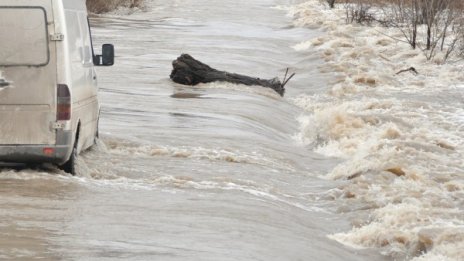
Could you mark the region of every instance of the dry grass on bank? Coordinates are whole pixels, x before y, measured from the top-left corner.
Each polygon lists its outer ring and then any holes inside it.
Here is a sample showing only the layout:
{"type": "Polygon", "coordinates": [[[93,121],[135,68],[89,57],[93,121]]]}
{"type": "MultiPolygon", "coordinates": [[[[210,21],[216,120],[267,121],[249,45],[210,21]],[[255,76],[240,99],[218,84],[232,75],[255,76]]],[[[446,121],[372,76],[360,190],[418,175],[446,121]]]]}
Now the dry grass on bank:
{"type": "Polygon", "coordinates": [[[89,12],[99,14],[109,12],[114,10],[120,7],[125,7],[132,8],[141,7],[143,0],[86,0],[87,8],[89,12]]]}

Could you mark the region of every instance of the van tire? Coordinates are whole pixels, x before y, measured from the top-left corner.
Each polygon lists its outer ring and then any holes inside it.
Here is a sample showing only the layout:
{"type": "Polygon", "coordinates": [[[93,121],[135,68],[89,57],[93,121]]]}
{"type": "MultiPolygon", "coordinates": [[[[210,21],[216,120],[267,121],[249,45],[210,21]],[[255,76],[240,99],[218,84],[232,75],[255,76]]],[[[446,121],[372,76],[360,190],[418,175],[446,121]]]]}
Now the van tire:
{"type": "Polygon", "coordinates": [[[94,141],[93,145],[97,145],[98,144],[98,140],[100,135],[99,134],[99,120],[97,120],[97,125],[95,134],[94,139],[94,141]]]}
{"type": "Polygon", "coordinates": [[[98,139],[100,138],[99,125],[100,118],[101,112],[101,110],[99,110],[98,115],[96,127],[95,137],[94,138],[94,145],[97,145],[98,143],[98,139]]]}
{"type": "Polygon", "coordinates": [[[70,157],[67,162],[64,163],[61,167],[62,170],[74,176],[77,174],[77,156],[78,158],[77,148],[78,147],[74,146],[70,157]]]}

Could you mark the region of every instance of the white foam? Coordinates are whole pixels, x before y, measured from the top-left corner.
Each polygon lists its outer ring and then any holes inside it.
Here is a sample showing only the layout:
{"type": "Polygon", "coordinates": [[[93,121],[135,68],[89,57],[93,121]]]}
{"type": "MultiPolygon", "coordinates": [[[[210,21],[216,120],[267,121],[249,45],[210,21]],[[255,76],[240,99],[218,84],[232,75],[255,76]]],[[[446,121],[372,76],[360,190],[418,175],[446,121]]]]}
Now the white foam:
{"type": "Polygon", "coordinates": [[[44,170],[24,169],[20,171],[9,169],[4,169],[0,170],[0,179],[3,180],[52,180],[69,181],[71,178],[71,176],[60,170],[57,167],[49,165],[44,170]]]}
{"type": "Polygon", "coordinates": [[[318,1],[312,0],[296,6],[290,12],[296,19],[295,24],[325,29],[326,34],[314,39],[306,39],[294,48],[299,51],[311,48],[318,51],[326,62],[321,68],[322,73],[337,74],[337,81],[325,93],[299,96],[292,101],[307,112],[299,118],[302,130],[295,138],[323,155],[342,158],[344,160],[324,177],[328,179],[344,179],[350,182],[332,191],[332,198],[337,199],[344,210],[355,211],[360,204],[362,209],[372,209],[372,217],[350,231],[329,236],[334,239],[356,248],[379,248],[384,254],[400,258],[406,257],[418,260],[463,260],[463,251],[454,251],[452,247],[462,247],[464,243],[464,137],[464,110],[461,105],[464,98],[460,89],[464,82],[463,62],[443,64],[439,54],[434,61],[427,62],[420,50],[411,50],[408,45],[394,40],[402,35],[397,29],[375,26],[367,27],[345,24],[344,9],[329,10],[318,1]],[[397,71],[415,66],[420,75],[407,72],[396,75],[397,71]],[[433,228],[437,237],[428,236],[426,232],[433,228]]]}
{"type": "Polygon", "coordinates": [[[221,161],[232,163],[242,163],[253,164],[294,171],[294,167],[285,162],[279,162],[264,155],[256,151],[247,152],[234,150],[229,150],[222,148],[209,148],[188,146],[176,147],[170,146],[148,145],[127,144],[111,141],[110,149],[109,147],[108,152],[126,155],[149,157],[156,157],[165,156],[177,158],[186,158],[202,160],[221,161]]]}

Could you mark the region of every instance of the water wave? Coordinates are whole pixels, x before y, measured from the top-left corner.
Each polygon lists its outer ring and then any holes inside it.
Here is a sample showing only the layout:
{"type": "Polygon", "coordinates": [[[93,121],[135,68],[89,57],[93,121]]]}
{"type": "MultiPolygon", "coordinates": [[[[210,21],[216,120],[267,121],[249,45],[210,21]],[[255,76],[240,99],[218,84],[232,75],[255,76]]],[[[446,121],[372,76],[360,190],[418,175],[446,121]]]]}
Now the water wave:
{"type": "Polygon", "coordinates": [[[323,73],[335,74],[335,81],[326,93],[304,94],[293,99],[294,103],[305,110],[308,114],[300,116],[301,132],[296,138],[314,150],[324,155],[344,159],[341,163],[323,177],[328,179],[345,180],[349,182],[333,190],[334,200],[338,200],[343,212],[357,213],[364,219],[353,223],[354,228],[350,231],[329,236],[345,244],[358,248],[375,247],[380,248],[383,254],[399,258],[419,260],[464,260],[464,252],[456,250],[464,248],[464,120],[462,88],[464,84],[463,64],[441,64],[438,58],[428,63],[420,51],[408,49],[407,45],[391,40],[399,33],[393,29],[344,25],[344,11],[323,9],[317,1],[309,1],[290,10],[298,25],[308,25],[326,29],[327,33],[323,36],[303,42],[293,48],[301,52],[310,47],[317,50],[327,63],[320,68],[323,73]],[[421,73],[417,76],[407,73],[396,75],[397,71],[413,65],[421,73]],[[365,217],[364,211],[369,209],[370,215],[365,217]]]}
{"type": "Polygon", "coordinates": [[[126,155],[148,157],[156,157],[165,156],[177,158],[185,158],[202,160],[221,161],[232,163],[240,163],[253,164],[271,167],[277,169],[282,169],[294,171],[294,167],[286,162],[280,162],[273,159],[269,158],[257,151],[245,152],[244,151],[230,150],[223,148],[209,148],[201,147],[183,146],[179,147],[175,146],[159,145],[143,145],[113,140],[106,141],[109,153],[121,154],[126,155]]]}

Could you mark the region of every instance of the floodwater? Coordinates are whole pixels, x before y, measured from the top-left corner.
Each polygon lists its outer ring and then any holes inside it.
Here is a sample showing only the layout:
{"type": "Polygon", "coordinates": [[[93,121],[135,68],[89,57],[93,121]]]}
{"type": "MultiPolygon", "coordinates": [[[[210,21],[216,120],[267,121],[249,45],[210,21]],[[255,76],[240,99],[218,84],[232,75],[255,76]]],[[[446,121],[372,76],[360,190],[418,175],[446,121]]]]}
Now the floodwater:
{"type": "Polygon", "coordinates": [[[199,0],[147,1],[147,10],[129,15],[110,15],[92,18],[94,46],[113,42],[117,53],[116,66],[98,69],[102,110],[100,124],[101,139],[96,147],[84,153],[80,160],[80,176],[72,177],[50,165],[32,169],[1,169],[0,177],[0,259],[13,260],[263,260],[388,260],[375,249],[361,250],[346,246],[328,236],[348,231],[355,225],[360,225],[369,213],[364,204],[343,200],[341,204],[336,199],[341,187],[346,187],[350,181],[322,178],[340,164],[341,160],[315,150],[314,146],[301,142],[303,109],[296,98],[305,93],[313,95],[325,93],[333,75],[321,73],[319,66],[325,63],[316,52],[298,52],[291,48],[305,39],[318,36],[321,31],[293,26],[293,21],[280,6],[296,4],[303,1],[279,0],[235,0],[211,1],[199,0]],[[217,69],[267,78],[283,77],[286,67],[298,75],[288,84],[285,99],[268,89],[219,83],[188,87],[170,82],[171,61],[186,52],[217,69]]]}

